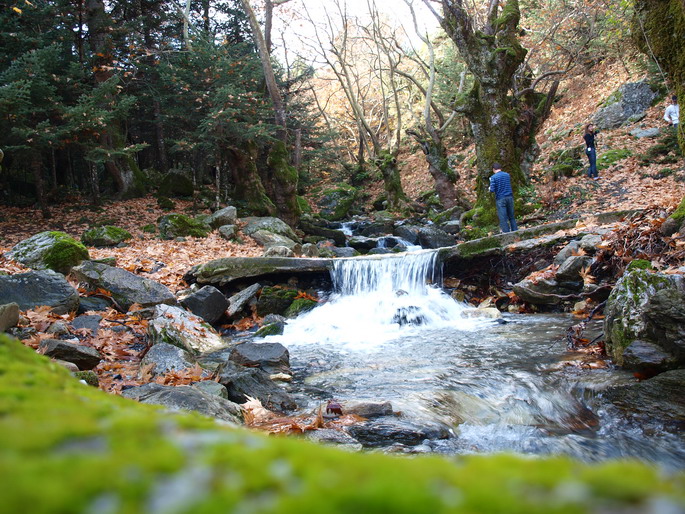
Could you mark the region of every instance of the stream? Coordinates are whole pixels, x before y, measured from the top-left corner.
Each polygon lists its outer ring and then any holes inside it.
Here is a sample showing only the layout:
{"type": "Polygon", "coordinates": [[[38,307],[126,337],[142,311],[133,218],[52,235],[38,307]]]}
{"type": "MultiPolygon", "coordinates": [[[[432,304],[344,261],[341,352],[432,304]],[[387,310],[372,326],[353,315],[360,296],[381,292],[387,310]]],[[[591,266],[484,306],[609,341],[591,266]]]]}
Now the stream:
{"type": "MultiPolygon", "coordinates": [[[[506,315],[500,320],[469,317],[470,308],[455,301],[440,289],[441,277],[435,251],[421,251],[402,254],[337,260],[332,275],[334,289],[323,304],[287,323],[283,335],[265,338],[288,347],[296,379],[295,391],[316,399],[311,408],[328,398],[377,402],[390,401],[399,418],[415,426],[441,426],[450,437],[425,440],[415,451],[451,454],[513,452],[534,455],[567,454],[587,462],[612,458],[635,458],[671,469],[685,469],[685,441],[681,433],[656,421],[635,421],[602,396],[605,389],[635,382],[632,374],[615,368],[589,369],[563,364],[572,357],[566,349],[565,331],[578,320],[569,315],[506,315]]],[[[601,332],[601,321],[589,324],[588,331],[601,332]]]]}

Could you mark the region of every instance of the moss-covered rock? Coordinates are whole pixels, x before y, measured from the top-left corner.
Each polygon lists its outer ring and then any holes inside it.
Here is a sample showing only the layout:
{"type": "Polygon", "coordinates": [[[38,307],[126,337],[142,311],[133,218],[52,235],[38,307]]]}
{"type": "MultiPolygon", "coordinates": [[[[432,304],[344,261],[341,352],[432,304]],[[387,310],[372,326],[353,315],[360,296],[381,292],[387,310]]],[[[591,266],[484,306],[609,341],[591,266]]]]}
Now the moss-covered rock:
{"type": "Polygon", "coordinates": [[[99,247],[109,247],[118,245],[134,237],[127,230],[111,225],[105,225],[107,226],[96,227],[88,230],[83,233],[81,237],[81,240],[84,245],[99,247]]]}
{"type": "Polygon", "coordinates": [[[261,292],[256,306],[258,316],[265,316],[271,314],[284,315],[294,301],[298,294],[297,290],[274,287],[264,287],[261,292]]]}
{"type": "Polygon", "coordinates": [[[347,217],[352,206],[357,198],[358,192],[356,188],[346,185],[341,185],[336,188],[325,190],[319,202],[320,212],[321,217],[331,221],[341,220],[347,217]]]}
{"type": "Polygon", "coordinates": [[[289,318],[294,318],[305,312],[309,311],[319,304],[315,301],[307,298],[296,298],[286,310],[284,315],[289,318]]]}
{"type": "Polygon", "coordinates": [[[37,234],[15,245],[11,251],[7,253],[7,256],[33,269],[39,270],[50,269],[65,274],[69,272],[72,267],[89,258],[89,253],[85,246],[64,232],[52,231],[45,231],[37,234]]]}
{"type": "Polygon", "coordinates": [[[194,190],[193,183],[190,177],[186,174],[178,170],[172,170],[164,176],[158,190],[158,196],[163,197],[177,196],[186,197],[192,197],[194,190]]]}
{"type": "Polygon", "coordinates": [[[306,198],[302,196],[297,196],[296,200],[299,208],[300,212],[304,214],[312,213],[313,211],[312,207],[311,206],[306,198]]]}
{"type": "Polygon", "coordinates": [[[163,239],[173,239],[177,237],[185,237],[189,236],[202,238],[208,235],[212,229],[206,221],[196,219],[180,214],[171,214],[160,217],[158,224],[160,235],[163,239]]]}
{"type": "Polygon", "coordinates": [[[626,158],[632,155],[632,151],[625,149],[613,149],[602,153],[598,156],[597,161],[597,166],[598,170],[602,170],[606,169],[617,162],[626,158]]]}
{"type": "Polygon", "coordinates": [[[165,196],[158,196],[157,201],[157,206],[166,211],[170,211],[175,209],[175,203],[169,198],[165,196]]]}
{"type": "Polygon", "coordinates": [[[465,456],[456,461],[438,457],[403,458],[378,454],[355,454],[294,439],[272,438],[216,423],[195,413],[170,413],[85,386],[58,365],[5,336],[0,336],[0,433],[0,474],[3,486],[3,511],[36,513],[104,511],[125,512],[177,511],[196,512],[311,512],[344,513],[356,509],[371,514],[386,512],[414,514],[444,512],[490,513],[499,512],[537,514],[650,511],[656,504],[678,512],[685,503],[685,477],[682,473],[666,474],[653,467],[633,462],[612,462],[590,465],[564,458],[526,459],[510,456],[465,456]]]}

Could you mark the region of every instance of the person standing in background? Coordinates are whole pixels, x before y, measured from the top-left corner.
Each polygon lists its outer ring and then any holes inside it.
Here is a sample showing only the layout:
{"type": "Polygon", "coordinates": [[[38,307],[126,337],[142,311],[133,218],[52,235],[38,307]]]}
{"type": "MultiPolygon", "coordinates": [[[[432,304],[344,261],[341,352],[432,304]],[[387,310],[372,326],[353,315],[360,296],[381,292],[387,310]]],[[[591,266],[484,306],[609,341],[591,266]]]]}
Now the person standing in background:
{"type": "Polygon", "coordinates": [[[679,123],[679,108],[678,99],[676,95],[671,96],[671,103],[666,107],[664,115],[664,119],[669,123],[669,125],[674,127],[677,131],[679,123]]]}
{"type": "Polygon", "coordinates": [[[507,172],[502,171],[502,166],[495,162],[493,165],[493,174],[490,178],[490,183],[489,190],[495,194],[496,208],[499,220],[500,226],[502,232],[509,232],[518,230],[515,218],[513,193],[510,176],[507,172]]]}
{"type": "Polygon", "coordinates": [[[584,138],[586,149],[586,154],[589,160],[589,167],[587,175],[594,180],[599,180],[596,164],[596,160],[595,135],[599,132],[595,129],[593,124],[587,124],[585,128],[584,138]]]}

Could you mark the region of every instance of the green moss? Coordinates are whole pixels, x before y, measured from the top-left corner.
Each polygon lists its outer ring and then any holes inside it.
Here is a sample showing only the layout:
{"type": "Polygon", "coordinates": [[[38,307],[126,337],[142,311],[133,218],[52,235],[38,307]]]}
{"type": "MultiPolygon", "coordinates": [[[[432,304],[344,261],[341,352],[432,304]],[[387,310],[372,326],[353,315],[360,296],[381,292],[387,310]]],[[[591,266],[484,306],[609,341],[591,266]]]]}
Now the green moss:
{"type": "Polygon", "coordinates": [[[159,223],[159,232],[163,239],[172,239],[176,237],[184,237],[189,236],[202,238],[207,236],[212,230],[210,226],[204,221],[191,218],[187,216],[179,214],[170,214],[161,217],[159,223]]]}
{"type": "Polygon", "coordinates": [[[642,259],[635,259],[629,263],[626,269],[628,271],[637,269],[648,270],[653,269],[650,261],[642,259]]]}
{"type": "Polygon", "coordinates": [[[298,295],[298,291],[293,289],[288,289],[276,287],[264,287],[261,291],[256,307],[258,316],[264,316],[271,314],[285,315],[285,313],[294,301],[296,296],[298,295]]]}
{"type": "Polygon", "coordinates": [[[492,250],[501,248],[501,243],[498,237],[492,236],[476,239],[459,244],[459,255],[465,258],[468,258],[488,252],[492,250]]]}
{"type": "Polygon", "coordinates": [[[65,274],[69,272],[72,267],[89,258],[88,250],[83,244],[75,240],[66,233],[57,231],[45,231],[37,234],[19,243],[9,252],[8,256],[34,269],[50,269],[65,274]]]}
{"type": "Polygon", "coordinates": [[[299,298],[295,299],[285,312],[285,316],[289,318],[294,318],[305,312],[309,311],[318,305],[316,301],[305,298],[299,298]]]}
{"type": "Polygon", "coordinates": [[[603,170],[609,167],[615,163],[628,157],[632,155],[632,151],[625,149],[613,149],[605,152],[598,156],[597,161],[597,166],[598,170],[603,170]]]}
{"type": "Polygon", "coordinates": [[[282,323],[271,323],[261,327],[255,334],[258,337],[265,337],[273,335],[279,335],[283,333],[284,327],[282,323]]]}
{"type": "Polygon", "coordinates": [[[95,387],[99,387],[99,381],[98,377],[96,373],[92,371],[77,371],[72,374],[76,379],[85,381],[87,385],[95,387]]]}
{"type": "Polygon", "coordinates": [[[358,197],[358,190],[350,185],[342,184],[337,187],[323,191],[322,197],[319,203],[321,207],[320,217],[332,221],[341,220],[348,216],[350,210],[358,197]]]}
{"type": "Polygon", "coordinates": [[[159,196],[157,199],[157,204],[161,209],[169,211],[175,209],[175,204],[172,200],[165,196],[159,196]]]}
{"type": "Polygon", "coordinates": [[[268,437],[219,424],[195,414],[172,414],[88,387],[69,376],[68,372],[17,342],[0,335],[0,474],[3,486],[2,511],[42,513],[95,511],[140,512],[175,510],[186,512],[324,512],[334,514],[351,512],[413,514],[444,512],[546,514],[596,512],[599,505],[606,512],[645,511],[661,501],[678,509],[685,501],[685,476],[681,473],[665,474],[653,467],[633,462],[610,462],[592,466],[564,458],[526,459],[513,456],[468,456],[452,460],[439,457],[402,458],[378,454],[354,454],[293,439],[268,437]],[[172,484],[182,484],[189,494],[176,496],[172,484]],[[171,508],[163,508],[170,496],[175,502],[171,508]]]}
{"type": "Polygon", "coordinates": [[[311,213],[314,211],[313,210],[308,201],[305,197],[301,196],[297,196],[297,200],[299,209],[301,213],[311,213]]]}
{"type": "Polygon", "coordinates": [[[132,238],[133,237],[127,230],[111,225],[107,225],[87,230],[81,235],[81,240],[85,245],[98,247],[103,246],[114,246],[132,238]]]}
{"type": "Polygon", "coordinates": [[[157,231],[157,227],[153,224],[148,224],[141,227],[141,230],[146,233],[156,233],[157,231]]]}

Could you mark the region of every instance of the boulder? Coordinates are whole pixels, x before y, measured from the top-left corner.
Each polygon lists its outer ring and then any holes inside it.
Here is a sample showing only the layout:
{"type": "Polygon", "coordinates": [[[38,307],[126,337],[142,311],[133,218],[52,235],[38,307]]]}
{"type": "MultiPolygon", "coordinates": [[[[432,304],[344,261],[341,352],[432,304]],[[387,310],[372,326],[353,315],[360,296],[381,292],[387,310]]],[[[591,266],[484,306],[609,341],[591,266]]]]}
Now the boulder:
{"type": "Polygon", "coordinates": [[[217,229],[223,226],[228,226],[235,225],[237,220],[237,209],[232,206],[228,206],[213,213],[206,221],[213,229],[217,229]]]}
{"type": "Polygon", "coordinates": [[[21,310],[33,309],[39,306],[50,306],[53,313],[62,314],[76,310],[79,304],[78,292],[67,282],[63,275],[50,270],[44,270],[12,275],[0,275],[0,304],[16,303],[21,310]]]}
{"type": "Polygon", "coordinates": [[[104,357],[93,347],[76,344],[61,340],[55,339],[44,339],[39,346],[41,353],[49,357],[73,363],[81,370],[90,370],[97,366],[104,357]]]}
{"type": "Polygon", "coordinates": [[[629,83],[624,84],[609,98],[609,104],[598,111],[593,118],[593,123],[600,129],[611,129],[619,127],[628,121],[633,116],[638,115],[647,110],[657,95],[646,81],[641,82],[629,83]]]}
{"type": "MultiPolygon", "coordinates": [[[[660,348],[663,353],[662,363],[656,370],[661,371],[685,364],[685,279],[681,276],[656,273],[641,269],[633,269],[628,271],[617,283],[607,301],[604,324],[605,341],[607,351],[620,366],[625,364],[624,353],[628,347],[636,341],[641,341],[638,348],[646,343],[650,343],[660,348]]],[[[629,365],[635,369],[643,365],[638,361],[639,355],[646,355],[645,351],[638,351],[634,348],[630,353],[629,365]]],[[[656,357],[649,356],[644,366],[653,366],[656,357]]]]}
{"type": "Polygon", "coordinates": [[[291,258],[295,257],[295,253],[292,250],[285,246],[270,246],[264,251],[263,256],[266,257],[282,257],[291,258]]]}
{"type": "Polygon", "coordinates": [[[231,240],[235,239],[237,235],[238,229],[236,225],[223,225],[218,228],[219,233],[222,238],[227,240],[231,240]]]}
{"type": "Polygon", "coordinates": [[[390,402],[349,401],[348,401],[344,401],[342,405],[343,414],[353,414],[367,419],[393,415],[393,408],[390,402]]]}
{"type": "Polygon", "coordinates": [[[298,291],[294,289],[287,289],[276,287],[264,287],[261,291],[257,304],[257,316],[265,316],[268,314],[276,314],[283,315],[293,302],[298,294],[298,291]]]}
{"type": "Polygon", "coordinates": [[[160,237],[167,240],[189,236],[201,238],[207,237],[212,229],[204,220],[192,218],[188,216],[180,214],[170,214],[160,217],[158,224],[159,228],[160,237]]]}
{"type": "Polygon", "coordinates": [[[419,232],[422,227],[417,225],[405,225],[407,224],[395,227],[393,233],[397,236],[408,242],[413,245],[419,244],[419,232]]]}
{"type": "Polygon", "coordinates": [[[91,336],[97,336],[100,328],[100,323],[103,317],[93,314],[95,315],[82,315],[75,318],[71,321],[70,326],[73,330],[78,331],[84,329],[88,331],[91,336]]]}
{"type": "Polygon", "coordinates": [[[639,129],[635,129],[630,131],[630,135],[638,139],[643,138],[653,138],[658,137],[661,133],[661,129],[654,127],[656,128],[639,129]]]}
{"type": "Polygon", "coordinates": [[[575,240],[572,240],[561,249],[554,258],[553,263],[557,265],[561,265],[567,259],[572,256],[578,254],[580,246],[579,241],[575,240]]]}
{"type": "Polygon", "coordinates": [[[199,412],[204,415],[234,424],[242,424],[242,411],[239,405],[198,388],[189,386],[166,386],[154,383],[150,383],[142,386],[130,388],[122,391],[122,396],[136,400],[141,403],[148,404],[160,405],[172,411],[182,410],[199,412]]]}
{"type": "Polygon", "coordinates": [[[46,231],[37,234],[16,244],[9,253],[8,251],[6,256],[36,270],[44,270],[49,269],[64,274],[68,274],[72,267],[77,265],[83,261],[89,259],[89,254],[87,248],[64,232],[46,231]]]}
{"type": "Polygon", "coordinates": [[[181,305],[210,324],[216,323],[222,316],[229,307],[229,302],[220,290],[208,284],[180,301],[181,305]]]}
{"type": "Polygon", "coordinates": [[[429,225],[420,229],[418,234],[419,238],[419,244],[424,248],[429,248],[433,249],[454,246],[455,244],[455,237],[449,234],[435,226],[429,225]]]}
{"type": "Polygon", "coordinates": [[[307,243],[302,245],[301,252],[303,257],[311,258],[315,258],[319,257],[319,251],[315,244],[307,243]]]}
{"type": "Polygon", "coordinates": [[[365,253],[369,250],[375,248],[378,244],[378,238],[371,238],[363,236],[352,236],[348,241],[348,245],[353,248],[359,251],[363,251],[365,253]]]}
{"type": "Polygon", "coordinates": [[[172,169],[164,176],[159,186],[158,193],[161,197],[177,196],[186,197],[192,197],[194,190],[192,179],[186,173],[181,170],[172,169]]]}
{"type": "Polygon", "coordinates": [[[579,241],[579,245],[582,250],[586,252],[591,254],[595,254],[599,246],[602,242],[603,238],[600,234],[587,234],[579,241]]]}
{"type": "Polygon", "coordinates": [[[250,367],[257,367],[270,374],[283,373],[291,374],[289,356],[288,350],[281,343],[252,343],[251,342],[236,345],[231,352],[229,359],[239,365],[250,367]]]}
{"type": "Polygon", "coordinates": [[[232,296],[228,299],[229,305],[227,312],[228,317],[231,318],[244,309],[245,306],[255,297],[262,287],[260,283],[255,283],[232,296]]]}
{"type": "Polygon", "coordinates": [[[332,246],[329,248],[334,257],[343,258],[349,258],[358,255],[358,252],[354,248],[350,247],[343,247],[343,248],[332,246]]]}
{"type": "Polygon", "coordinates": [[[195,363],[193,356],[185,350],[176,346],[161,342],[153,345],[145,355],[141,362],[141,368],[147,366],[151,366],[151,371],[154,375],[163,374],[176,370],[176,371],[193,367],[195,363]]]}
{"type": "Polygon", "coordinates": [[[317,236],[332,240],[337,246],[344,246],[346,243],[346,235],[340,230],[330,228],[316,224],[315,221],[301,220],[299,224],[300,227],[305,234],[317,236]]]}
{"type": "Polygon", "coordinates": [[[576,291],[569,290],[563,287],[553,279],[541,279],[534,281],[529,279],[525,279],[512,286],[516,295],[526,302],[533,304],[550,305],[556,305],[566,301],[577,300],[579,297],[576,291]]]}
{"type": "Polygon", "coordinates": [[[98,247],[113,247],[133,238],[133,236],[127,230],[114,226],[108,225],[106,226],[96,227],[85,231],[81,236],[81,240],[84,245],[98,247]]]}
{"type": "Polygon", "coordinates": [[[88,284],[91,289],[102,289],[110,292],[114,301],[126,311],[135,303],[145,307],[154,306],[160,304],[176,304],[176,298],[165,286],[154,281],[140,277],[123,269],[91,262],[86,262],[71,271],[78,281],[88,284]]]}
{"type": "Polygon", "coordinates": [[[148,336],[153,344],[164,342],[186,350],[194,354],[218,350],[226,345],[217,332],[201,318],[178,307],[165,305],[156,305],[153,318],[148,325],[148,336]]]}
{"type": "Polygon", "coordinates": [[[336,221],[346,218],[349,214],[351,208],[357,198],[358,194],[357,189],[351,186],[344,185],[324,191],[322,197],[318,200],[319,212],[322,217],[330,221],[336,221]]]}
{"type": "Polygon", "coordinates": [[[305,432],[305,437],[309,440],[317,443],[335,446],[344,449],[356,452],[362,450],[363,446],[346,432],[342,430],[332,429],[319,429],[317,430],[309,430],[305,432]]]}
{"type": "Polygon", "coordinates": [[[0,332],[4,332],[10,328],[14,327],[18,324],[20,312],[19,306],[16,302],[9,303],[0,305],[0,332]]]}
{"type": "Polygon", "coordinates": [[[88,312],[95,311],[105,311],[111,307],[112,303],[109,299],[92,296],[82,297],[79,300],[79,304],[77,312],[79,314],[84,314],[88,312]]]}
{"type": "Polygon", "coordinates": [[[290,226],[278,218],[272,217],[246,217],[239,220],[245,224],[241,231],[245,234],[254,237],[254,234],[259,231],[264,231],[282,236],[290,240],[299,242],[299,238],[295,233],[290,226]]]}
{"type": "Polygon", "coordinates": [[[393,234],[394,228],[394,222],[391,220],[380,219],[380,220],[368,223],[360,224],[359,231],[362,236],[367,237],[379,237],[393,234]]]}
{"type": "Polygon", "coordinates": [[[300,249],[300,244],[285,236],[265,230],[261,229],[250,233],[251,237],[260,245],[266,248],[277,246],[282,246],[294,251],[300,249]]]}
{"type": "Polygon", "coordinates": [[[578,255],[568,257],[559,267],[555,275],[556,281],[560,283],[565,282],[582,282],[581,273],[583,269],[588,267],[592,264],[593,260],[591,257],[578,255]]]}
{"type": "Polygon", "coordinates": [[[212,380],[205,380],[192,384],[192,386],[208,394],[217,396],[224,399],[228,400],[228,392],[224,386],[212,380]]]}
{"type": "Polygon", "coordinates": [[[317,306],[318,302],[314,300],[307,298],[296,298],[286,310],[284,314],[285,318],[295,318],[303,313],[311,310],[317,306]]]}
{"type": "Polygon", "coordinates": [[[655,344],[639,340],[635,340],[626,347],[623,352],[623,367],[630,370],[634,370],[647,375],[657,374],[659,370],[670,369],[674,368],[676,364],[674,357],[672,355],[665,353],[661,347],[655,344]]]}
{"type": "Polygon", "coordinates": [[[259,368],[246,368],[228,360],[223,366],[219,374],[219,382],[226,387],[229,399],[237,403],[244,403],[248,401],[248,396],[259,399],[263,406],[268,409],[280,412],[285,412],[295,409],[297,405],[293,398],[278,385],[269,378],[269,374],[259,368]]]}

